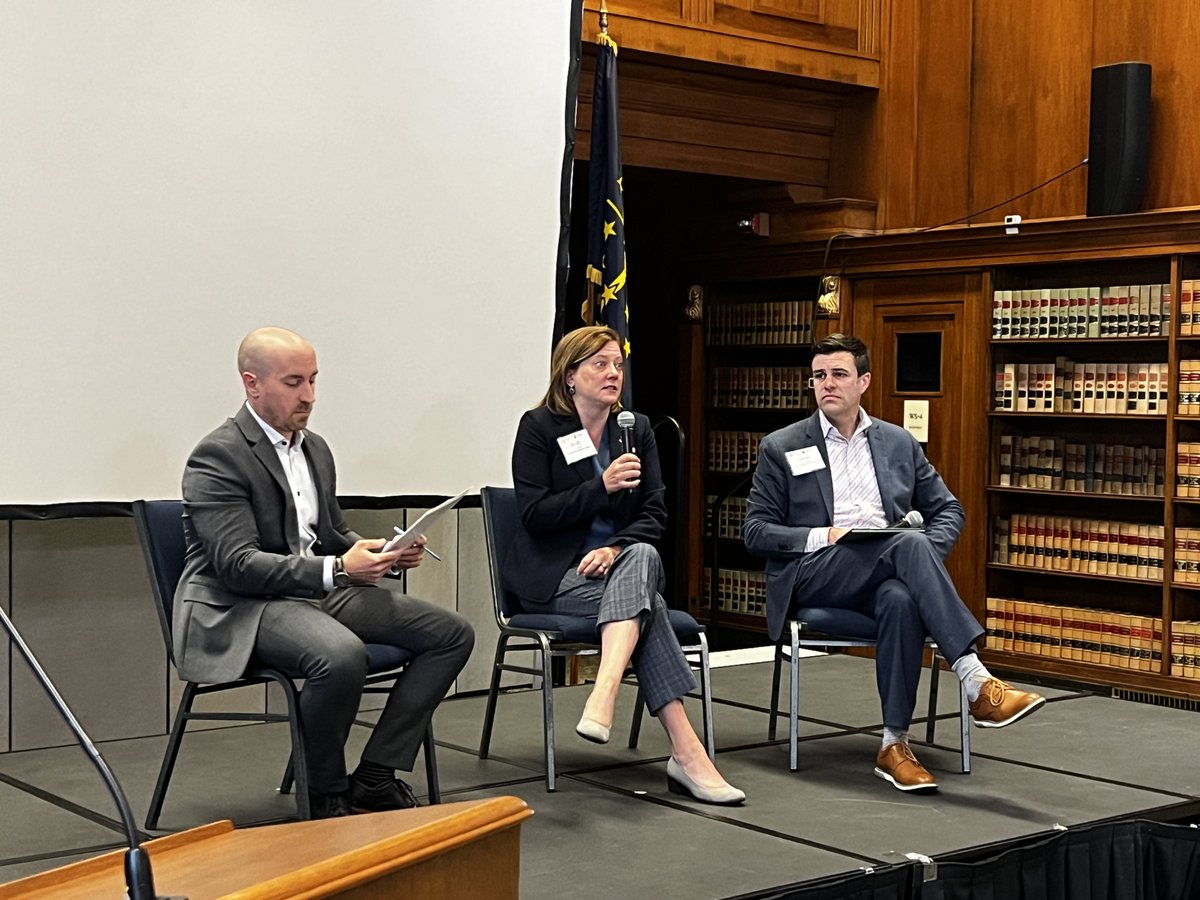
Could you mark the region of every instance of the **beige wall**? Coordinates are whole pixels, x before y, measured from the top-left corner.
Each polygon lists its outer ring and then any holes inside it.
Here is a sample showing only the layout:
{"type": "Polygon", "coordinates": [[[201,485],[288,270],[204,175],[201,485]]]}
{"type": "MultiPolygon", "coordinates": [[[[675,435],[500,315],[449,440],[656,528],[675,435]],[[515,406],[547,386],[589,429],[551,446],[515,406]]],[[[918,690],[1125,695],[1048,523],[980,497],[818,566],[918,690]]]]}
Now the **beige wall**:
{"type": "MultiPolygon", "coordinates": [[[[0,601],[85,730],[97,741],[167,733],[182,687],[169,664],[132,518],[0,521],[0,601]]],[[[456,684],[455,692],[486,690],[496,635],[481,510],[468,507],[443,520],[427,536],[442,561],[428,560],[408,576],[410,593],[463,614],[477,630],[476,650],[456,684]]],[[[69,733],[21,659],[9,660],[9,642],[0,640],[0,753],[72,743],[69,733]]],[[[385,534],[421,510],[347,511],[351,526],[365,534],[385,534]]],[[[228,693],[216,698],[221,709],[261,710],[269,701],[265,687],[252,687],[232,706],[228,693]]]]}

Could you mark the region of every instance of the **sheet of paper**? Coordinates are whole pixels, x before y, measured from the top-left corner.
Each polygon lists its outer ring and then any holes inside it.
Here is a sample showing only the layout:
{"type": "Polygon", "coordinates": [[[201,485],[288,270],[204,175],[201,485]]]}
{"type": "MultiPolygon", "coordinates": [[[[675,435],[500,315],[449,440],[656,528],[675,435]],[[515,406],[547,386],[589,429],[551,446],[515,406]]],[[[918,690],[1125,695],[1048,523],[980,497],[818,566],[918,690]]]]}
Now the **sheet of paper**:
{"type": "Polygon", "coordinates": [[[419,536],[443,515],[451,509],[468,493],[474,488],[470,487],[425,512],[405,530],[403,534],[399,534],[389,540],[380,552],[386,552],[398,549],[404,549],[413,544],[419,536]]]}

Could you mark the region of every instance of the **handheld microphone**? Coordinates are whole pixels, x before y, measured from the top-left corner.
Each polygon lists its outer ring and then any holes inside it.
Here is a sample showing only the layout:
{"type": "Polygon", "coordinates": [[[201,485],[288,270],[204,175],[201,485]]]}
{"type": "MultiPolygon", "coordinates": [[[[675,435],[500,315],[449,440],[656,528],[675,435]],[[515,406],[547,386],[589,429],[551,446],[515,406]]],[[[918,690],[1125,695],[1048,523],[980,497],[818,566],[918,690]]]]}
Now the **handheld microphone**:
{"type": "MultiPolygon", "coordinates": [[[[631,411],[623,410],[617,414],[617,423],[622,432],[622,438],[626,452],[636,454],[636,450],[633,439],[633,432],[636,420],[634,415],[631,411]]],[[[636,486],[629,489],[632,492],[636,491],[636,486]]]]}
{"type": "Polygon", "coordinates": [[[88,758],[98,770],[119,811],[129,847],[125,854],[124,868],[128,900],[186,900],[186,898],[159,898],[155,891],[149,855],[140,845],[140,839],[127,798],[104,759],[75,718],[5,612],[0,607],[0,622],[26,661],[40,685],[45,691],[88,758]]]}
{"type": "Polygon", "coordinates": [[[924,524],[923,516],[918,510],[909,510],[902,518],[888,526],[891,528],[922,528],[924,524]]]}
{"type": "Polygon", "coordinates": [[[627,410],[622,410],[617,417],[617,423],[622,432],[623,441],[626,453],[636,453],[636,449],[633,443],[633,431],[635,423],[635,417],[633,413],[627,410]]]}

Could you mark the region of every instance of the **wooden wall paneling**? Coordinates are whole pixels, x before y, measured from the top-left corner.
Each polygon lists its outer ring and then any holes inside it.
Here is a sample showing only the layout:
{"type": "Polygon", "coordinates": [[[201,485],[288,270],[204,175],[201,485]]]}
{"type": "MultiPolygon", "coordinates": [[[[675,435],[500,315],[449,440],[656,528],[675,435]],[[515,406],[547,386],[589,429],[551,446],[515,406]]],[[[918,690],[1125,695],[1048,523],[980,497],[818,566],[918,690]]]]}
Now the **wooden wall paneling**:
{"type": "MultiPolygon", "coordinates": [[[[1022,192],[1071,167],[1087,156],[1092,52],[1093,0],[1052,3],[974,2],[974,67],[971,106],[971,162],[970,209],[983,209],[1022,192]]],[[[981,222],[1001,221],[1007,213],[1021,214],[1025,219],[1083,214],[1086,207],[1086,168],[1081,168],[1067,177],[1024,198],[982,215],[981,222]]]]}
{"type": "MultiPolygon", "coordinates": [[[[877,28],[878,0],[820,0],[822,22],[812,22],[806,12],[811,0],[701,0],[609,3],[608,30],[620,47],[668,56],[863,87],[877,87],[879,77],[877,28]]],[[[598,0],[586,0],[583,30],[584,42],[593,43],[598,32],[598,0]]]]}
{"type": "Polygon", "coordinates": [[[1200,67],[1195,64],[1196,47],[1200,42],[1200,6],[1185,0],[1109,0],[1095,5],[1093,24],[1094,40],[1092,66],[1140,60],[1152,66],[1149,167],[1144,209],[1170,208],[1200,203],[1200,145],[1189,136],[1195,98],[1200,94],[1200,67]]]}
{"type": "MultiPolygon", "coordinates": [[[[814,188],[818,196],[825,196],[835,117],[846,96],[842,89],[823,90],[796,83],[742,78],[723,72],[689,70],[669,61],[622,53],[619,74],[621,114],[622,156],[624,164],[803,185],[814,188]]],[[[588,158],[594,61],[591,53],[585,55],[577,117],[576,158],[588,158]]]]}
{"type": "Polygon", "coordinates": [[[918,0],[890,0],[885,7],[881,61],[881,86],[875,111],[877,122],[873,135],[876,139],[869,151],[874,154],[877,194],[863,194],[850,187],[849,196],[874,196],[878,199],[877,220],[879,229],[897,227],[897,222],[911,220],[911,211],[915,208],[917,131],[917,24],[918,0]]]}

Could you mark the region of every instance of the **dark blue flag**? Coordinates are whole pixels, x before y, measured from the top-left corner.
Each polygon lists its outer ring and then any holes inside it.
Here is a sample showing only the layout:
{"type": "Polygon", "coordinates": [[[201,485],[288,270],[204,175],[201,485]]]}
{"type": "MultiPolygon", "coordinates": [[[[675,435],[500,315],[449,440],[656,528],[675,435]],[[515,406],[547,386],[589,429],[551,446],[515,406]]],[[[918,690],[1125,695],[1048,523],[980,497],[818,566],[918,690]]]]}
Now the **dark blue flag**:
{"type": "Polygon", "coordinates": [[[601,34],[596,62],[590,142],[590,163],[587,258],[589,282],[595,284],[594,324],[608,325],[621,335],[626,356],[622,406],[631,407],[631,376],[629,330],[629,310],[627,296],[622,173],[618,123],[618,100],[616,67],[617,45],[607,34],[601,34]]]}

